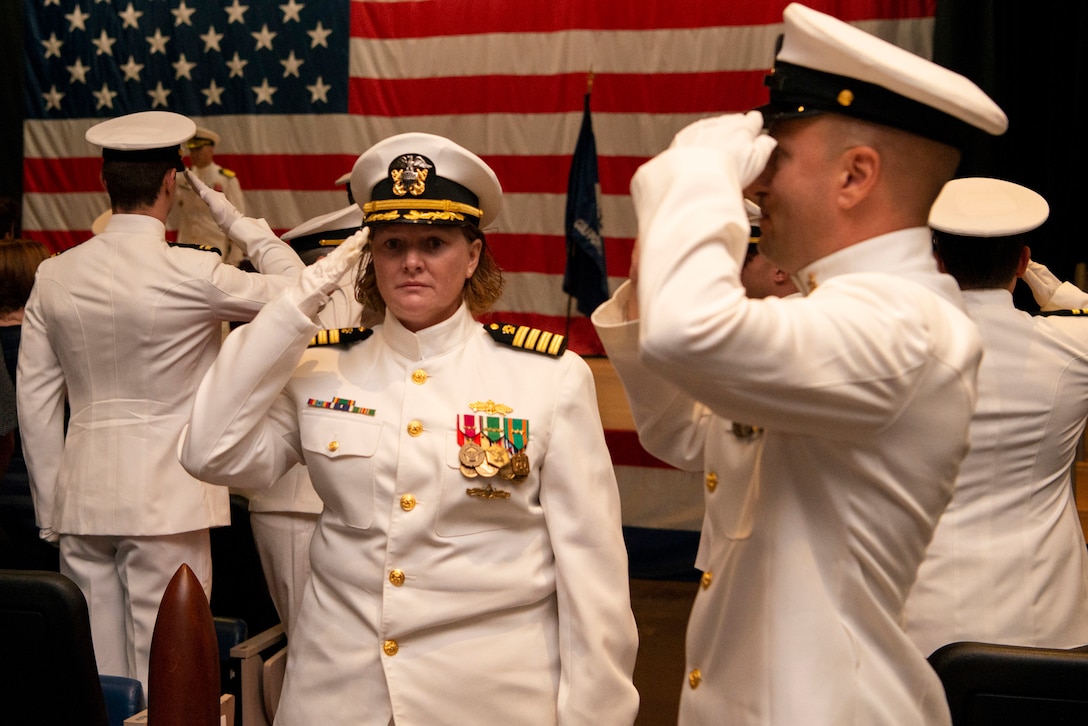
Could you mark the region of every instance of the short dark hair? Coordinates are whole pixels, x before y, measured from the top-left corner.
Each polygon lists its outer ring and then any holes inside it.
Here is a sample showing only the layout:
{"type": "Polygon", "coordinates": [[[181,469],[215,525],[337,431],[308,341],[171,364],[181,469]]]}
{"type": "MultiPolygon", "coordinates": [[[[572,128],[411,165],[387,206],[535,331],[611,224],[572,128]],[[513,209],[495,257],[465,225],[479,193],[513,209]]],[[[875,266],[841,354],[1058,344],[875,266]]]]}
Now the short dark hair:
{"type": "Polygon", "coordinates": [[[175,168],[173,163],[162,161],[129,161],[107,160],[103,162],[102,176],[114,210],[125,211],[151,206],[157,198],[167,171],[175,168]]]}
{"type": "Polygon", "coordinates": [[[1026,243],[1025,235],[1017,235],[1002,237],[979,237],[961,236],[937,231],[933,232],[934,249],[940,257],[946,271],[954,277],[961,289],[1004,289],[1015,280],[1021,253],[1026,243]]]}

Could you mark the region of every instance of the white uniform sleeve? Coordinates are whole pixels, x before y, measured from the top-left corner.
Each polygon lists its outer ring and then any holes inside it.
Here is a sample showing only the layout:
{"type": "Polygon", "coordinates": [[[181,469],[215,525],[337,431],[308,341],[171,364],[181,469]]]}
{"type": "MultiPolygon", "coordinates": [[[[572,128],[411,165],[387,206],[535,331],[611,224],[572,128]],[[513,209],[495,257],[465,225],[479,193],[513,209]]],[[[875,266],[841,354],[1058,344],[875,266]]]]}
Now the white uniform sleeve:
{"type": "Polygon", "coordinates": [[[638,710],[638,696],[632,681],[638,636],[630,606],[627,557],[623,538],[618,490],[597,407],[592,375],[584,362],[568,353],[573,362],[554,398],[557,409],[545,459],[539,464],[541,501],[554,554],[559,615],[559,653],[561,668],[559,688],[559,724],[607,723],[620,725],[633,723],[638,710]]]}
{"type": "Polygon", "coordinates": [[[251,323],[236,330],[228,336],[214,364],[205,375],[198,389],[189,421],[179,444],[179,458],[184,468],[200,480],[243,488],[269,486],[301,459],[296,412],[291,401],[281,394],[309,342],[320,327],[300,312],[284,295],[265,307],[251,323]]]}
{"type": "Polygon", "coordinates": [[[60,362],[50,342],[40,310],[43,283],[34,286],[25,309],[17,371],[17,405],[21,435],[37,522],[43,539],[55,540],[53,515],[64,446],[64,411],[66,396],[66,388],[60,362]]]}
{"type": "Polygon", "coordinates": [[[641,167],[632,183],[640,236],[640,360],[726,419],[800,433],[828,435],[863,435],[891,423],[901,411],[928,360],[932,334],[929,321],[946,311],[918,309],[941,305],[927,289],[891,276],[867,275],[833,277],[808,297],[749,300],[738,275],[748,237],[738,234],[748,223],[735,180],[697,164],[697,148],[670,149],[641,167]]]}

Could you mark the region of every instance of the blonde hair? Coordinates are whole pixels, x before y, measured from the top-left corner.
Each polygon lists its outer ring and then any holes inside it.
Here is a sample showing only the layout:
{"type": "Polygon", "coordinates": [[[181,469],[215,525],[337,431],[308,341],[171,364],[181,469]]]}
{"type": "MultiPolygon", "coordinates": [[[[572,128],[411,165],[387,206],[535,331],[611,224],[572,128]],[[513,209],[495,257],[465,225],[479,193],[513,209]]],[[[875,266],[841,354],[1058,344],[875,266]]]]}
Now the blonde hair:
{"type": "MultiPolygon", "coordinates": [[[[473,317],[486,313],[496,301],[501,297],[505,284],[501,269],[491,253],[486,241],[486,235],[475,225],[467,224],[458,227],[468,244],[478,239],[482,242],[479,261],[471,277],[465,281],[462,297],[473,317]]],[[[373,260],[367,257],[367,266],[357,271],[355,290],[357,300],[366,309],[374,310],[381,315],[385,313],[386,305],[378,289],[373,260]]]]}

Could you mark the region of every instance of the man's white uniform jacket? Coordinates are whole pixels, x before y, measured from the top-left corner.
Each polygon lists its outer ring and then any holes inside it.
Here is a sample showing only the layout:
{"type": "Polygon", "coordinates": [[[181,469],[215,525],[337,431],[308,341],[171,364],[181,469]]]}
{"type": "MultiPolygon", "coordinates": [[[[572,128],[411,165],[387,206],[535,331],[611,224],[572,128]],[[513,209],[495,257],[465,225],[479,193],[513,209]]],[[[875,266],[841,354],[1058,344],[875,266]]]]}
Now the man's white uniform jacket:
{"type": "Polygon", "coordinates": [[[985,350],[979,374],[979,402],[970,430],[971,448],[962,466],[949,507],[942,516],[906,608],[905,628],[926,655],[947,643],[966,640],[1029,646],[1069,648],[1088,644],[1088,554],[1073,495],[1071,473],[1088,412],[1088,318],[1081,315],[1034,316],[1015,308],[1008,290],[973,290],[963,292],[969,312],[980,328],[985,350]]]}
{"type": "Polygon", "coordinates": [[[734,522],[733,537],[714,545],[711,585],[698,593],[689,627],[687,671],[680,712],[681,724],[873,726],[879,724],[930,726],[949,722],[943,687],[900,626],[903,606],[967,448],[967,427],[974,404],[980,341],[952,278],[937,272],[927,228],[907,229],[873,238],[827,256],[799,271],[796,280],[805,297],[748,299],[738,276],[750,229],[734,179],[705,163],[703,148],[669,149],[641,168],[631,185],[640,229],[640,352],[643,363],[722,417],[764,428],[754,482],[720,498],[734,522]]]}
{"type": "Polygon", "coordinates": [[[42,263],[26,307],[18,372],[20,425],[39,527],[61,533],[85,535],[120,534],[133,536],[171,534],[229,524],[228,491],[196,481],[177,462],[177,441],[199,382],[219,351],[223,321],[248,320],[304,266],[289,246],[273,238],[251,250],[256,265],[270,275],[246,273],[224,264],[216,253],[166,244],[164,224],[147,215],[114,214],[103,233],[42,263]],[[65,435],[64,410],[66,395],[71,413],[65,435]]]}

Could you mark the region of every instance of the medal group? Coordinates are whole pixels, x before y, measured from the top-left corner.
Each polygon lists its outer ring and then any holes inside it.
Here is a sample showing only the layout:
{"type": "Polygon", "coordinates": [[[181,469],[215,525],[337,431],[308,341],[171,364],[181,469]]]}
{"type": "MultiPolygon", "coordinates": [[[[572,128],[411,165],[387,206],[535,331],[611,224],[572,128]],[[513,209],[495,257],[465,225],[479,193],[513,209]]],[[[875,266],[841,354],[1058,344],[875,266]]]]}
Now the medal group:
{"type": "MultiPolygon", "coordinates": [[[[525,481],[531,471],[529,458],[525,450],[528,444],[528,421],[524,419],[508,418],[504,414],[512,412],[510,407],[489,401],[485,403],[472,403],[469,407],[475,411],[485,410],[484,416],[476,413],[457,415],[460,471],[468,479],[502,480],[520,484],[525,481]]],[[[506,499],[510,497],[510,492],[495,487],[491,481],[486,481],[484,487],[471,487],[466,489],[467,495],[491,499],[506,499]]]]}

